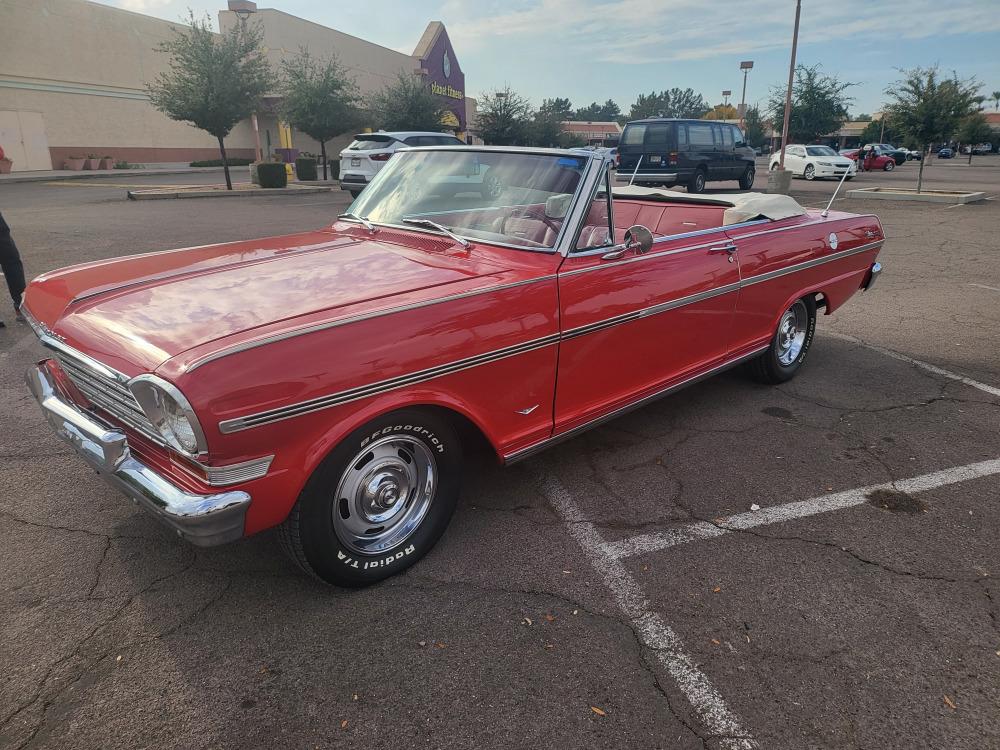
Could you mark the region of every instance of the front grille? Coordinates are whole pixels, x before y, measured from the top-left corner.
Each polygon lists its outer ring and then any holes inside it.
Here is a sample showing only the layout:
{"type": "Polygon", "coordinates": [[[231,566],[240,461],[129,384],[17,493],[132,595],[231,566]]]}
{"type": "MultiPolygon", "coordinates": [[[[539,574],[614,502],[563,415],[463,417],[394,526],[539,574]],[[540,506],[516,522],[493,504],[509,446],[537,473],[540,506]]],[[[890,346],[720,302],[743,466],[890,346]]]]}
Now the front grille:
{"type": "Polygon", "coordinates": [[[82,360],[74,358],[64,351],[58,349],[54,354],[62,370],[91,404],[105,412],[128,427],[148,437],[157,443],[161,443],[162,439],[148,419],[129,389],[125,385],[98,372],[82,360]]]}

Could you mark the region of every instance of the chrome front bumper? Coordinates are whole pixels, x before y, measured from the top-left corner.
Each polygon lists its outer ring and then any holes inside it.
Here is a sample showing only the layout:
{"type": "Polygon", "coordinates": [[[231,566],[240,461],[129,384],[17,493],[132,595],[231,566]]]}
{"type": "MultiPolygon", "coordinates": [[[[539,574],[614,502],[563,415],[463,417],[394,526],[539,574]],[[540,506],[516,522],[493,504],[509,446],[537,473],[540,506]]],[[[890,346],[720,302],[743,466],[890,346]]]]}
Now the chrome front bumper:
{"type": "Polygon", "coordinates": [[[132,457],[124,431],[107,427],[79,409],[63,396],[44,363],[29,368],[26,376],[27,384],[58,436],[73,447],[85,462],[99,473],[110,485],[123,493],[190,542],[198,546],[214,546],[243,537],[245,515],[251,500],[249,493],[237,490],[208,495],[195,494],[178,487],[168,479],[132,457]]]}
{"type": "Polygon", "coordinates": [[[872,263],[872,265],[868,273],[865,278],[862,288],[869,291],[876,282],[882,270],[882,265],[878,262],[872,263]]]}

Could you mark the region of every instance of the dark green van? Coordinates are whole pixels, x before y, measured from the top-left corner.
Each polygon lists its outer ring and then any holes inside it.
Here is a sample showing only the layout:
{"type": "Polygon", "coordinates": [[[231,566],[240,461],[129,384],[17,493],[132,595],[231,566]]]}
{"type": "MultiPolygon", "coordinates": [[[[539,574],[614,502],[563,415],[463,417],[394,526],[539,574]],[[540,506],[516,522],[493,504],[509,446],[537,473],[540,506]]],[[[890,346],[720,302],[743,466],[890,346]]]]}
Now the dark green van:
{"type": "Polygon", "coordinates": [[[755,173],[755,153],[745,141],[742,131],[735,125],[717,121],[650,118],[627,123],[619,142],[616,182],[646,186],[663,186],[686,185],[689,192],[698,193],[703,191],[707,182],[734,180],[738,182],[741,189],[748,190],[752,187],[755,173]]]}

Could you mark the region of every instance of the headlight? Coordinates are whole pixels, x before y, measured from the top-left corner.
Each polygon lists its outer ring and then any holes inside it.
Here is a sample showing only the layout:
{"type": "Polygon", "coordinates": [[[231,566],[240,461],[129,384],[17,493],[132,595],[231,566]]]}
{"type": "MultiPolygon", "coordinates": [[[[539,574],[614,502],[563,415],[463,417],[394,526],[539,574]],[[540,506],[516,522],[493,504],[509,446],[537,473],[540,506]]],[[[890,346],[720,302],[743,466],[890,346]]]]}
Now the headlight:
{"type": "Polygon", "coordinates": [[[141,375],[130,381],[129,386],[138,403],[153,426],[171,448],[189,455],[196,455],[207,450],[204,434],[190,403],[176,387],[154,375],[141,375]]]}
{"type": "Polygon", "coordinates": [[[829,167],[833,166],[834,165],[830,162],[820,161],[816,163],[820,166],[829,167]]]}

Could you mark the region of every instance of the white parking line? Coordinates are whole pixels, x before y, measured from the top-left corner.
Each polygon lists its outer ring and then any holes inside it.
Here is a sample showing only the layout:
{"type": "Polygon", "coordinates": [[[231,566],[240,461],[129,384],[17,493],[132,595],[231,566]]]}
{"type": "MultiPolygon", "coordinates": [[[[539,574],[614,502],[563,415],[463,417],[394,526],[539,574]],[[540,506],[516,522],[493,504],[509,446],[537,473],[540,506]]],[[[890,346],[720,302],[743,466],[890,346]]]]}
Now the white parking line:
{"type": "Polygon", "coordinates": [[[985,285],[974,283],[970,283],[967,285],[983,289],[1000,292],[1000,287],[996,287],[985,285]]]}
{"type": "Polygon", "coordinates": [[[993,459],[918,476],[913,478],[859,488],[739,514],[711,523],[699,521],[661,532],[642,535],[604,544],[603,552],[607,558],[615,560],[665,549],[695,540],[721,536],[734,532],[811,516],[865,504],[869,493],[882,489],[890,489],[913,494],[973,479],[1000,474],[1000,459],[993,459]]]}
{"type": "Polygon", "coordinates": [[[752,750],[758,746],[709,680],[686,652],[680,639],[658,614],[650,610],[649,603],[639,585],[621,561],[608,553],[606,544],[593,524],[588,521],[563,485],[550,474],[538,480],[543,492],[566,526],[570,534],[583,549],[590,562],[614,596],[619,607],[638,633],[644,645],[652,649],[692,706],[700,722],[711,734],[720,738],[722,747],[732,750],[752,750]]]}
{"type": "Polygon", "coordinates": [[[831,331],[824,331],[823,335],[859,344],[890,357],[913,365],[928,371],[962,383],[1000,398],[1000,388],[992,386],[944,369],[931,364],[867,342],[852,336],[831,331]]]}

